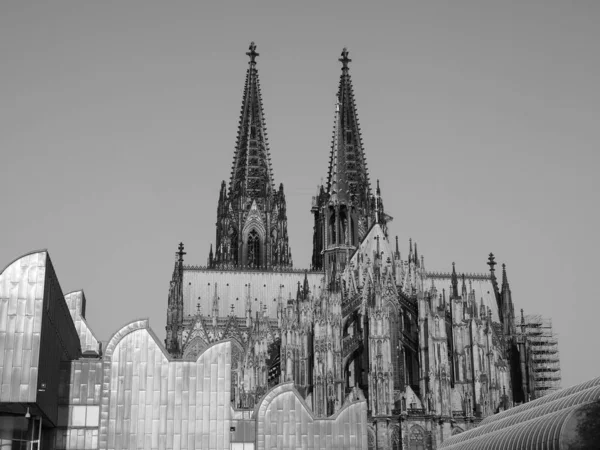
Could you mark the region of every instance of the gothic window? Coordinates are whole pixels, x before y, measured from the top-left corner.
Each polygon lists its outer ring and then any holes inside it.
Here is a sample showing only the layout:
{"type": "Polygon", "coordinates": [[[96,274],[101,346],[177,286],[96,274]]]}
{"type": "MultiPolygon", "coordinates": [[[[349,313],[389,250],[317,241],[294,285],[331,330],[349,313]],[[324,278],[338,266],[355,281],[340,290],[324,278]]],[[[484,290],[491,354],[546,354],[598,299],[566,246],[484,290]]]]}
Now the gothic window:
{"type": "Polygon", "coordinates": [[[410,430],[409,439],[409,450],[425,450],[425,441],[424,432],[423,428],[415,424],[410,430]]]}
{"type": "Polygon", "coordinates": [[[376,448],[376,442],[375,433],[373,429],[369,427],[367,431],[368,441],[368,450],[375,450],[376,448]]]}
{"type": "Polygon", "coordinates": [[[346,230],[347,226],[347,219],[345,213],[341,213],[340,216],[340,223],[341,227],[340,234],[340,243],[345,243],[346,230]]]}
{"type": "Polygon", "coordinates": [[[458,427],[454,427],[456,428],[453,428],[452,432],[452,436],[459,434],[463,432],[462,428],[458,427]]]}
{"type": "Polygon", "coordinates": [[[260,238],[256,230],[253,229],[249,234],[247,243],[248,251],[248,265],[255,267],[260,266],[260,238]]]}
{"type": "Polygon", "coordinates": [[[335,213],[332,213],[330,219],[330,235],[331,239],[330,240],[330,244],[334,244],[337,242],[336,239],[336,220],[335,213]]]}
{"type": "Polygon", "coordinates": [[[401,443],[399,426],[395,426],[392,428],[390,440],[391,442],[392,450],[401,450],[401,443]]]}
{"type": "Polygon", "coordinates": [[[390,316],[391,346],[392,348],[392,362],[394,374],[394,389],[403,389],[403,385],[401,381],[402,380],[400,370],[400,352],[399,329],[398,316],[393,310],[390,316]]]}

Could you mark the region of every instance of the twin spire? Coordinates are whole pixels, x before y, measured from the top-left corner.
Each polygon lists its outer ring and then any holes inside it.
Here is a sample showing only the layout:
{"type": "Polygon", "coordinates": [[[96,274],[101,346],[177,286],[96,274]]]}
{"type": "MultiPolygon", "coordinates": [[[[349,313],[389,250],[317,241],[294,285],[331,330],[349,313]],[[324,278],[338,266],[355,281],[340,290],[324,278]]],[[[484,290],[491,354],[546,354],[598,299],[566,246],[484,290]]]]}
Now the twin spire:
{"type": "MultiPolygon", "coordinates": [[[[264,197],[274,190],[273,172],[269,150],[264,113],[256,60],[259,55],[256,50],[256,44],[252,42],[246,55],[250,58],[245,83],[235,151],[229,187],[229,197],[245,197],[249,198],[264,197]]],[[[326,189],[327,193],[338,200],[365,204],[369,201],[371,190],[361,136],[349,67],[351,60],[348,56],[348,50],[344,48],[339,59],[342,64],[342,72],[336,97],[335,119],[326,189]]]]}
{"type": "MultiPolygon", "coordinates": [[[[283,184],[275,187],[257,67],[258,54],[255,43],[251,43],[246,54],[249,58],[231,174],[228,188],[222,183],[217,211],[217,237],[214,252],[209,252],[208,265],[215,268],[232,267],[266,268],[292,267],[292,257],[288,242],[286,206],[283,184]]],[[[364,237],[367,231],[374,222],[384,220],[383,207],[378,193],[378,198],[372,197],[363,149],[349,68],[348,50],[344,49],[339,60],[343,64],[337,95],[334,129],[327,182],[321,189],[323,196],[317,210],[331,204],[345,205],[346,210],[340,210],[333,226],[327,218],[331,230],[319,230],[326,223],[319,218],[322,211],[317,214],[321,224],[313,245],[313,268],[319,270],[324,262],[320,252],[327,246],[340,244],[354,248],[364,237]]]]}

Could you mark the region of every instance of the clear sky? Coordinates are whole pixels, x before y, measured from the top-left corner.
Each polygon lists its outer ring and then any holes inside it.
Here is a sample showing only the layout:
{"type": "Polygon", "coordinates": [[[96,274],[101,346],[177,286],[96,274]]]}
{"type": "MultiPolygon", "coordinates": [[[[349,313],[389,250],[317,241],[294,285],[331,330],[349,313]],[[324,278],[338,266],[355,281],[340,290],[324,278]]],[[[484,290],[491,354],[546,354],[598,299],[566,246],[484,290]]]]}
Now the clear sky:
{"type": "Polygon", "coordinates": [[[0,7],[0,267],[29,250],[48,248],[64,292],[85,289],[88,322],[103,341],[128,321],[147,316],[158,337],[164,338],[167,295],[178,242],[186,243],[186,264],[206,264],[210,242],[214,242],[217,200],[221,180],[230,176],[250,40],[255,41],[275,179],[285,184],[291,245],[295,267],[309,266],[312,241],[311,197],[326,174],[342,48],[347,46],[365,150],[372,180],[380,178],[385,210],[394,217],[389,230],[400,239],[405,257],[410,237],[418,242],[428,270],[449,271],[454,260],[459,271],[485,272],[488,253],[494,252],[500,264],[505,261],[516,309],[550,316],[560,340],[563,387],[600,375],[598,320],[600,305],[597,277],[600,219],[598,208],[600,104],[600,2],[513,1],[431,2],[420,1],[176,2],[1,1],[0,7]]]}

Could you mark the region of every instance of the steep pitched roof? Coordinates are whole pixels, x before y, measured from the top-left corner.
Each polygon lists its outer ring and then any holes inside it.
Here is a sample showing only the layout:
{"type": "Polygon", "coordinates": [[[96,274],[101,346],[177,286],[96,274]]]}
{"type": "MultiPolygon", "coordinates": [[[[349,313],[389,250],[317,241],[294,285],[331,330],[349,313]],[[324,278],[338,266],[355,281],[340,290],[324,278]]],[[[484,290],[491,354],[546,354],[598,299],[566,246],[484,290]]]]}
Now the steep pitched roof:
{"type": "Polygon", "coordinates": [[[273,173],[270,159],[258,72],[256,68],[256,59],[259,55],[256,51],[256,45],[252,42],[247,53],[250,59],[246,75],[238,132],[229,188],[229,197],[237,198],[245,195],[249,198],[263,197],[274,190],[273,173]]]}

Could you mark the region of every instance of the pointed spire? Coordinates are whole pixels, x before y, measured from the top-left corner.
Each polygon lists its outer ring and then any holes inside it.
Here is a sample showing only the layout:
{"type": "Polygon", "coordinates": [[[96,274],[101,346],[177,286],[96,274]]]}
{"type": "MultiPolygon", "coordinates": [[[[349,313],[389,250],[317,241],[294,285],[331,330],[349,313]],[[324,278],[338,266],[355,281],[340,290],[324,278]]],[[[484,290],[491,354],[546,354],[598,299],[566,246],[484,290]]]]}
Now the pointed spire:
{"type": "Polygon", "coordinates": [[[458,279],[457,274],[455,268],[455,264],[453,261],[452,266],[451,286],[452,288],[452,297],[454,298],[458,298],[458,279]]]}
{"type": "Polygon", "coordinates": [[[331,150],[327,183],[327,190],[331,195],[335,191],[340,202],[353,201],[367,209],[371,196],[371,191],[363,148],[352,84],[348,65],[350,61],[347,49],[344,49],[339,60],[342,64],[342,69],[337,96],[332,146],[331,150]]]}
{"type": "Polygon", "coordinates": [[[213,247],[211,242],[210,246],[209,257],[209,268],[212,268],[213,266],[213,261],[214,257],[213,252],[213,247]]]}
{"type": "Polygon", "coordinates": [[[415,240],[414,249],[414,257],[415,265],[419,266],[419,261],[417,247],[417,243],[415,240]]]}
{"type": "Polygon", "coordinates": [[[246,77],[235,152],[229,189],[230,199],[243,197],[252,198],[263,197],[274,190],[273,174],[267,139],[266,126],[263,113],[263,109],[258,72],[256,68],[256,57],[260,54],[256,53],[256,45],[252,42],[247,53],[250,59],[246,77]],[[249,157],[252,148],[253,157],[249,157]]]}
{"type": "Polygon", "coordinates": [[[503,291],[506,289],[504,288],[509,289],[509,284],[507,278],[506,269],[506,265],[504,264],[502,264],[502,291],[503,291]]]}
{"type": "Polygon", "coordinates": [[[465,279],[465,275],[463,272],[462,277],[462,285],[461,294],[464,302],[465,300],[466,302],[467,292],[466,283],[465,279]]]}
{"type": "Polygon", "coordinates": [[[396,234],[395,241],[395,257],[398,258],[399,258],[400,253],[399,250],[399,246],[398,237],[396,234]]]}
{"type": "Polygon", "coordinates": [[[308,272],[309,271],[305,270],[304,277],[303,289],[304,299],[306,300],[308,297],[309,291],[308,272]]]}

